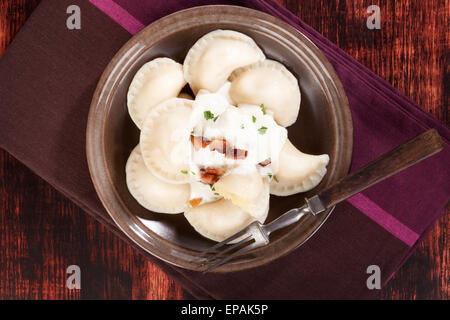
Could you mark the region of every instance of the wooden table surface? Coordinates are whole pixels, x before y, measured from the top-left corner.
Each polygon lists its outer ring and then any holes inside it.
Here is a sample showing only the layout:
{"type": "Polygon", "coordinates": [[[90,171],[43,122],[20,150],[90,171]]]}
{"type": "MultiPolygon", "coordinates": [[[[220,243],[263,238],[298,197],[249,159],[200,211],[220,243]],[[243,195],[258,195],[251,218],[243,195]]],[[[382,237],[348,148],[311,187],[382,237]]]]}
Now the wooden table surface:
{"type": "MultiPolygon", "coordinates": [[[[0,150],[0,299],[181,299],[190,297],[180,286],[128,245],[119,239],[7,153],[0,150]],[[82,290],[66,290],[66,267],[73,264],[80,265],[82,272],[82,290]]],[[[361,62],[449,126],[449,81],[450,77],[449,52],[450,34],[448,24],[450,5],[449,0],[403,0],[399,1],[333,0],[277,0],[356,59],[361,62]],[[370,30],[366,28],[367,8],[371,3],[381,6],[381,30],[370,30]]],[[[449,299],[449,223],[450,217],[448,213],[439,220],[429,235],[385,288],[379,291],[379,299],[449,299]]],[[[17,32],[37,5],[40,0],[0,0],[0,57],[17,32]]]]}

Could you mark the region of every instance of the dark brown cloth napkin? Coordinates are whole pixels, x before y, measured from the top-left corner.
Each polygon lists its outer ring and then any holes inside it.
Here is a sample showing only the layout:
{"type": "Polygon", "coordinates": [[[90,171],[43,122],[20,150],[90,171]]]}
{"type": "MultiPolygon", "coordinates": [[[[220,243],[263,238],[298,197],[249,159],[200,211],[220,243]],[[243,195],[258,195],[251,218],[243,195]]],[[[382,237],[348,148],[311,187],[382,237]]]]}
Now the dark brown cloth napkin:
{"type": "Polygon", "coordinates": [[[370,298],[374,293],[366,287],[368,265],[380,266],[383,284],[387,281],[403,263],[445,210],[450,195],[450,130],[405,97],[383,80],[376,76],[281,6],[271,0],[221,1],[155,0],[151,1],[111,0],[55,1],[43,0],[16,37],[0,61],[0,146],[9,152],[90,214],[164,270],[197,298],[212,299],[296,299],[370,298]],[[118,49],[135,33],[156,19],[178,10],[202,4],[228,4],[241,5],[266,12],[286,21],[308,36],[324,53],[336,69],[348,95],[354,122],[354,155],[352,161],[353,171],[389,150],[431,127],[437,128],[447,146],[442,152],[339,205],[318,233],[303,246],[286,256],[268,265],[248,271],[222,275],[210,274],[205,275],[171,266],[151,256],[139,248],[116,227],[99,202],[89,176],[85,153],[85,129],[91,98],[101,73],[118,49]],[[66,29],[67,7],[73,4],[80,5],[82,16],[82,30],[66,29]]]}

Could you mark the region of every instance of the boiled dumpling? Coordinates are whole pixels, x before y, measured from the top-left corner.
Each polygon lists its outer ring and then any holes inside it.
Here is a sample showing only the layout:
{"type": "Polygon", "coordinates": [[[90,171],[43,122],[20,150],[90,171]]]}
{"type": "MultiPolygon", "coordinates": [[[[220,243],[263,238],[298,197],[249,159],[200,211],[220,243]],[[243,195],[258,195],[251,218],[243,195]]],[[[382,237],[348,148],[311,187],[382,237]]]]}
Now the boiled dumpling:
{"type": "Polygon", "coordinates": [[[216,192],[236,205],[240,207],[258,220],[264,221],[267,214],[267,209],[269,205],[270,191],[269,183],[266,178],[262,178],[256,169],[253,174],[245,174],[231,173],[219,179],[214,185],[216,192]]]}
{"type": "Polygon", "coordinates": [[[189,184],[171,184],[163,181],[154,176],[147,168],[144,163],[141,153],[139,144],[131,153],[126,164],[126,180],[128,188],[131,194],[137,201],[140,205],[149,210],[162,213],[181,213],[186,209],[190,193],[190,188],[189,184]]]}
{"type": "Polygon", "coordinates": [[[143,125],[140,137],[140,145],[145,164],[154,175],[163,180],[170,183],[186,183],[190,181],[188,173],[189,168],[190,136],[189,119],[192,109],[192,101],[187,99],[173,98],[165,101],[152,109],[148,115],[143,125]]]}
{"type": "Polygon", "coordinates": [[[251,38],[239,32],[228,30],[215,30],[201,37],[189,50],[183,64],[185,78],[195,94],[201,89],[205,89],[211,92],[215,92],[224,84],[231,73],[234,69],[266,59],[261,50],[251,38]]]}
{"type": "Polygon", "coordinates": [[[231,201],[224,199],[201,205],[194,208],[188,208],[184,214],[188,221],[194,228],[198,232],[205,237],[220,242],[240,231],[243,229],[256,219],[239,207],[234,205],[231,201]]]}
{"type": "Polygon", "coordinates": [[[139,129],[140,129],[147,114],[153,107],[165,100],[177,96],[186,83],[183,74],[183,69],[182,65],[169,58],[156,58],[142,66],[135,75],[130,85],[127,96],[127,103],[130,116],[139,129]]]}
{"type": "Polygon", "coordinates": [[[230,91],[231,83],[232,82],[226,81],[217,91],[216,93],[221,95],[224,96],[230,105],[235,105],[235,104],[230,95],[230,91]]]}
{"type": "Polygon", "coordinates": [[[329,161],[329,157],[327,154],[317,155],[311,155],[303,153],[296,148],[288,139],[282,149],[279,156],[279,168],[271,182],[270,189],[270,193],[275,195],[282,196],[292,195],[296,193],[309,191],[319,184],[327,171],[326,167],[329,161]]]}
{"type": "Polygon", "coordinates": [[[259,105],[263,104],[265,108],[273,112],[275,121],[280,125],[286,127],[293,124],[296,120],[299,112],[301,96],[298,82],[295,76],[284,67],[281,63],[271,60],[265,60],[238,69],[233,72],[230,77],[231,85],[229,93],[233,101],[237,104],[250,104],[259,105]]]}

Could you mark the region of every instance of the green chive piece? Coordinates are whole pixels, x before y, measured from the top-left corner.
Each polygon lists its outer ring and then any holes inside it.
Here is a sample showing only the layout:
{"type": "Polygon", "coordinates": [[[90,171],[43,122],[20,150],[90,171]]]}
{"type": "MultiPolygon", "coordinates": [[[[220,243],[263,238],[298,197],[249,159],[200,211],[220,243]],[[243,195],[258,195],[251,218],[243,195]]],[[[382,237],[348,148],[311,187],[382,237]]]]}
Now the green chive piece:
{"type": "Polygon", "coordinates": [[[214,195],[219,196],[219,193],[215,192],[214,195]]]}
{"type": "Polygon", "coordinates": [[[216,122],[216,120],[217,120],[219,116],[217,116],[213,118],[213,121],[216,122]]]}
{"type": "Polygon", "coordinates": [[[256,117],[254,116],[252,116],[252,120],[254,124],[256,121],[256,117]]]}
{"type": "Polygon", "coordinates": [[[241,124],[241,129],[244,129],[245,128],[244,125],[245,124],[241,124]]]}
{"type": "Polygon", "coordinates": [[[196,175],[195,172],[191,171],[192,176],[193,175],[196,175]]]}
{"type": "Polygon", "coordinates": [[[261,103],[260,107],[263,114],[266,115],[266,110],[263,103],[262,105],[261,103]]]}
{"type": "Polygon", "coordinates": [[[263,126],[259,128],[258,131],[261,135],[265,134],[268,128],[263,126]]]}
{"type": "Polygon", "coordinates": [[[268,173],[268,176],[271,180],[273,175],[270,173],[268,173]]]}
{"type": "Polygon", "coordinates": [[[188,174],[188,171],[184,170],[181,170],[181,173],[184,174],[188,174]]]}
{"type": "Polygon", "coordinates": [[[204,111],[204,117],[206,120],[213,119],[214,117],[214,115],[211,111],[207,110],[208,111],[204,111]]]}
{"type": "Polygon", "coordinates": [[[209,184],[210,188],[212,191],[216,191],[214,186],[212,185],[214,184],[209,184]]]}
{"type": "Polygon", "coordinates": [[[278,183],[279,181],[276,176],[275,174],[273,177],[276,182],[278,183]]]}

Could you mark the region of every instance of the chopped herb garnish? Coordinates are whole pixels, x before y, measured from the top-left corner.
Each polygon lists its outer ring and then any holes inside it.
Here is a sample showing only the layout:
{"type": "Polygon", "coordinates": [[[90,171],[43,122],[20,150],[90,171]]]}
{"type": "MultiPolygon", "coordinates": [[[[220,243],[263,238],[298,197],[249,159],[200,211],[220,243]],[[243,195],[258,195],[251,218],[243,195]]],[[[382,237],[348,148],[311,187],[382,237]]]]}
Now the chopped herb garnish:
{"type": "Polygon", "coordinates": [[[268,176],[271,180],[273,175],[270,173],[268,173],[268,176]]]}
{"type": "Polygon", "coordinates": [[[261,135],[265,134],[268,128],[263,126],[259,128],[258,131],[261,135]]]}
{"type": "Polygon", "coordinates": [[[241,124],[241,129],[244,129],[245,128],[244,125],[245,124],[241,124]]]}
{"type": "Polygon", "coordinates": [[[207,110],[208,111],[204,111],[204,117],[206,120],[213,119],[214,117],[214,115],[211,111],[207,110]]]}
{"type": "Polygon", "coordinates": [[[276,176],[275,174],[273,177],[273,178],[278,184],[279,181],[276,176]]]}
{"type": "Polygon", "coordinates": [[[192,176],[193,175],[196,175],[195,172],[191,171],[192,176]]]}
{"type": "Polygon", "coordinates": [[[219,116],[217,116],[213,118],[213,121],[216,122],[216,120],[217,120],[219,116]]]}
{"type": "Polygon", "coordinates": [[[214,184],[209,184],[210,188],[212,191],[216,191],[214,186],[212,185],[214,184]]]}
{"type": "Polygon", "coordinates": [[[188,171],[184,170],[181,170],[181,173],[184,174],[188,174],[188,171]]]}
{"type": "Polygon", "coordinates": [[[254,124],[256,121],[256,117],[254,116],[252,116],[252,120],[254,124]]]}
{"type": "Polygon", "coordinates": [[[215,192],[214,195],[219,196],[219,193],[215,192]]]}
{"type": "Polygon", "coordinates": [[[264,115],[266,114],[266,110],[264,106],[264,104],[261,104],[260,106],[261,110],[264,115]]]}

